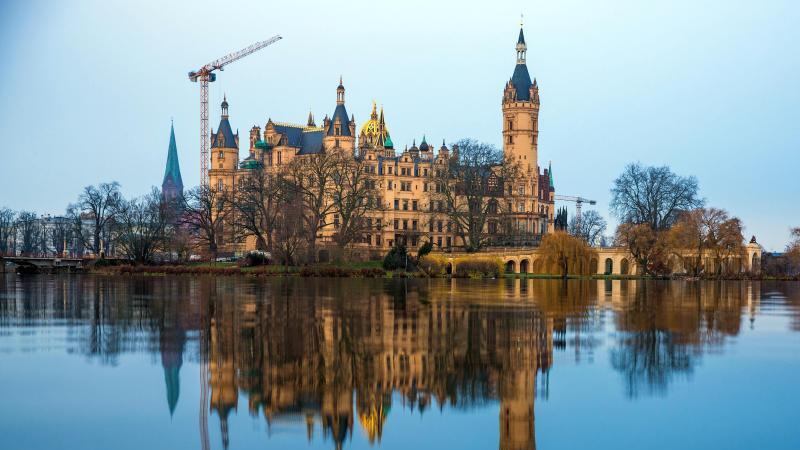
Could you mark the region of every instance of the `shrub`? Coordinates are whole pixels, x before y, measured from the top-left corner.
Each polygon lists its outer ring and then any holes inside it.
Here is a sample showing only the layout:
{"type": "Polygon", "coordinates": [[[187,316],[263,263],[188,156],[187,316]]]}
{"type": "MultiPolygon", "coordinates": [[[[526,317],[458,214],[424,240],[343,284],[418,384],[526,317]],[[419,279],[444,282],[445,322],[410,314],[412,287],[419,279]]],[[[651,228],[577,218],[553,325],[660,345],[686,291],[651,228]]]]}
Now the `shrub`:
{"type": "Polygon", "coordinates": [[[405,245],[401,244],[396,244],[392,249],[391,248],[384,258],[383,263],[383,268],[386,270],[391,270],[402,269],[413,270],[413,258],[408,255],[405,245]]]}
{"type": "Polygon", "coordinates": [[[464,257],[456,260],[455,265],[454,276],[459,277],[499,277],[503,270],[503,265],[501,260],[497,258],[483,257],[464,257]]]}
{"type": "Polygon", "coordinates": [[[447,262],[444,258],[432,255],[427,255],[420,258],[417,265],[420,271],[422,271],[426,276],[434,277],[444,275],[447,262]]]}
{"type": "Polygon", "coordinates": [[[361,268],[357,273],[359,276],[367,278],[380,278],[385,277],[386,273],[383,269],[379,268],[361,268]]]}
{"type": "Polygon", "coordinates": [[[262,251],[249,251],[245,257],[238,260],[237,264],[241,267],[252,267],[264,265],[269,264],[269,255],[262,251]]]}

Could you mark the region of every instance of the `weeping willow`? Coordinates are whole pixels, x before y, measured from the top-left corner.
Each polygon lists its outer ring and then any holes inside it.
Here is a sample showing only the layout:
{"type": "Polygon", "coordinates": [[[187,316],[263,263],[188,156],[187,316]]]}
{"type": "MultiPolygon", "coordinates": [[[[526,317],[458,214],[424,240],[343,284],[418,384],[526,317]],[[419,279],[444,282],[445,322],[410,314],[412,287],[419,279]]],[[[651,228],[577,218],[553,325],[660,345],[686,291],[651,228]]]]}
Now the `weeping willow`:
{"type": "Polygon", "coordinates": [[[581,239],[559,231],[545,236],[542,240],[539,251],[543,261],[543,268],[544,273],[566,277],[570,275],[589,275],[593,274],[592,260],[597,258],[596,252],[581,239]]]}

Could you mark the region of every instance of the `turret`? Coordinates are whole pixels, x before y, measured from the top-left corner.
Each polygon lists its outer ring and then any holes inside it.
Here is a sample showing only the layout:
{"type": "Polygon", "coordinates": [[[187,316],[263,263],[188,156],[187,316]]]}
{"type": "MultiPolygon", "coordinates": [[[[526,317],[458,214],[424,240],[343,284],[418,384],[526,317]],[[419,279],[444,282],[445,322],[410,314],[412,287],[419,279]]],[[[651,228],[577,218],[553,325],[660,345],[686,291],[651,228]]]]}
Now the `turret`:
{"type": "Polygon", "coordinates": [[[331,118],[325,120],[326,135],[323,139],[323,145],[325,149],[340,148],[347,151],[353,151],[355,147],[355,123],[354,116],[349,117],[345,105],[345,89],[340,76],[339,84],[336,91],[337,93],[336,107],[331,118]]]}

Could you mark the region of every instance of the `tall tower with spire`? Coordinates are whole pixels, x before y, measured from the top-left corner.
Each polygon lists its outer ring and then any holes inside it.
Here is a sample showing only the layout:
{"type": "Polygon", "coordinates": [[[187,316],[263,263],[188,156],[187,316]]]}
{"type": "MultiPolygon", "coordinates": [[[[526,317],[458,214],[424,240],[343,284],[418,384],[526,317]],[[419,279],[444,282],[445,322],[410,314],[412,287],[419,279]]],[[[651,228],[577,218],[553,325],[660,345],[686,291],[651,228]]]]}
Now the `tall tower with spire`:
{"type": "Polygon", "coordinates": [[[165,200],[172,201],[182,197],[183,193],[183,186],[179,163],[175,136],[174,131],[174,125],[171,123],[170,137],[168,149],[168,153],[164,177],[162,183],[162,195],[165,200]]]}
{"type": "Polygon", "coordinates": [[[538,124],[540,105],[538,84],[535,78],[531,80],[526,61],[527,46],[521,22],[517,42],[515,46],[516,56],[516,64],[512,75],[505,86],[502,100],[503,132],[503,153],[517,163],[522,175],[513,188],[513,198],[510,203],[516,230],[524,230],[524,234],[545,234],[553,231],[554,207],[553,200],[554,188],[546,179],[549,175],[548,169],[541,173],[538,163],[538,124]]]}
{"type": "Polygon", "coordinates": [[[538,170],[538,132],[539,98],[538,85],[535,78],[532,82],[526,63],[526,56],[527,48],[522,27],[521,26],[516,47],[516,65],[512,75],[505,87],[502,101],[504,153],[514,157],[526,173],[532,173],[538,170]]]}

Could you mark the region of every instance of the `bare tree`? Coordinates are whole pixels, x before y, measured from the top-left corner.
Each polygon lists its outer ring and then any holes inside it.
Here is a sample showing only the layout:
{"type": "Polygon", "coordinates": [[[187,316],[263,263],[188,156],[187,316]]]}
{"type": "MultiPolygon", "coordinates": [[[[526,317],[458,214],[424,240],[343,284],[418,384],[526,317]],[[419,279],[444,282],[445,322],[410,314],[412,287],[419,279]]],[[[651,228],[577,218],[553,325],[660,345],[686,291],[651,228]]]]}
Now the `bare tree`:
{"type": "Polygon", "coordinates": [[[645,274],[652,275],[658,275],[666,272],[666,264],[668,249],[668,243],[664,232],[653,230],[648,223],[637,224],[627,223],[623,223],[618,226],[616,234],[616,243],[627,248],[645,274]]]}
{"type": "Polygon", "coordinates": [[[173,209],[169,203],[165,201],[159,189],[153,188],[150,193],[140,198],[128,200],[120,199],[117,203],[116,207],[114,224],[112,228],[116,242],[127,258],[139,263],[152,262],[156,251],[164,249],[170,229],[170,224],[174,223],[173,216],[173,209]]]}
{"type": "Polygon", "coordinates": [[[607,228],[607,224],[605,220],[597,211],[591,210],[582,213],[580,222],[574,217],[570,220],[568,228],[570,235],[578,237],[584,240],[589,246],[597,246],[601,244],[601,239],[607,228]],[[580,224],[580,229],[578,228],[578,224],[580,224]]]}
{"type": "Polygon", "coordinates": [[[75,233],[95,255],[101,255],[101,250],[105,250],[103,243],[107,228],[114,219],[114,215],[121,198],[118,182],[110,183],[102,183],[97,186],[87,186],[79,197],[77,203],[69,207],[68,212],[76,226],[75,233]],[[83,224],[84,217],[92,222],[91,230],[84,229],[83,224]]]}
{"type": "Polygon", "coordinates": [[[689,210],[702,206],[703,200],[698,197],[698,183],[696,177],[682,177],[672,172],[668,166],[657,167],[649,166],[645,167],[639,163],[628,164],[620,176],[615,180],[611,191],[612,197],[610,206],[613,213],[622,223],[631,223],[635,224],[646,223],[654,230],[661,230],[668,229],[677,219],[678,214],[682,211],[689,210]]]}
{"type": "Polygon", "coordinates": [[[304,228],[307,223],[303,209],[304,203],[298,191],[290,188],[282,199],[279,205],[279,212],[276,218],[274,227],[275,237],[273,247],[277,259],[287,266],[297,264],[299,255],[304,251],[307,244],[307,232],[304,228]]]}
{"type": "Polygon", "coordinates": [[[16,234],[15,220],[16,216],[15,211],[5,207],[0,209],[0,255],[9,254],[12,247],[12,235],[16,234]]]}
{"type": "Polygon", "coordinates": [[[331,188],[335,231],[333,238],[339,247],[343,248],[351,243],[360,241],[366,233],[374,229],[370,214],[383,208],[383,202],[380,196],[380,192],[377,188],[377,179],[371,170],[372,164],[362,158],[354,158],[347,155],[340,155],[337,162],[334,166],[333,179],[334,183],[331,188]]]}
{"type": "Polygon", "coordinates": [[[209,251],[212,261],[216,260],[218,250],[224,231],[223,226],[228,221],[233,210],[230,206],[229,195],[227,191],[220,191],[208,186],[202,186],[189,190],[184,197],[184,209],[177,223],[187,228],[197,242],[209,251]]]}
{"type": "Polygon", "coordinates": [[[71,221],[65,217],[58,217],[53,219],[53,224],[50,230],[49,236],[50,238],[52,247],[55,253],[60,255],[69,250],[69,245],[68,243],[72,241],[72,237],[73,229],[71,221]]]}
{"type": "Polygon", "coordinates": [[[670,244],[673,254],[682,260],[684,267],[696,276],[706,270],[703,263],[706,253],[713,255],[718,263],[715,270],[718,274],[722,272],[723,261],[731,257],[742,255],[744,250],[741,220],[729,216],[727,211],[716,208],[698,208],[689,211],[685,211],[679,214],[677,221],[669,232],[670,244]]]}
{"type": "Polygon", "coordinates": [[[800,267],[800,227],[796,227],[791,230],[791,235],[792,239],[788,245],[786,249],[786,253],[788,258],[791,263],[795,268],[800,267]]]}
{"type": "Polygon", "coordinates": [[[300,202],[302,208],[308,255],[308,259],[311,263],[316,260],[316,241],[321,230],[329,224],[330,217],[336,207],[330,196],[330,190],[334,184],[334,175],[341,160],[340,149],[333,149],[317,154],[307,155],[301,158],[294,158],[286,167],[286,175],[288,179],[286,185],[287,195],[300,202]]]}
{"type": "Polygon", "coordinates": [[[491,145],[468,139],[457,142],[458,154],[442,164],[436,164],[431,174],[430,201],[436,204],[435,212],[442,206],[442,212],[455,227],[455,232],[461,239],[466,250],[472,252],[477,251],[489,244],[491,238],[498,233],[494,230],[490,230],[489,221],[500,221],[505,203],[501,200],[507,187],[511,189],[519,174],[519,167],[512,158],[504,156],[503,152],[491,145]]]}
{"type": "Polygon", "coordinates": [[[20,250],[23,255],[35,255],[40,249],[41,236],[43,231],[40,221],[35,212],[21,211],[17,216],[15,222],[15,227],[21,239],[20,250]]]}
{"type": "Polygon", "coordinates": [[[281,176],[266,173],[260,165],[250,171],[234,195],[232,205],[235,210],[233,221],[238,232],[238,238],[253,236],[256,240],[256,249],[261,250],[271,250],[274,228],[278,213],[278,205],[283,195],[282,189],[284,184],[281,176]]]}

